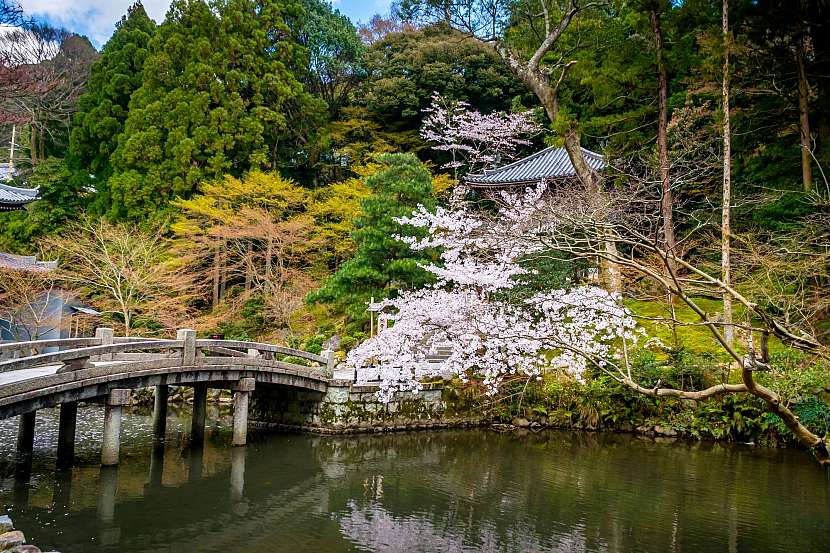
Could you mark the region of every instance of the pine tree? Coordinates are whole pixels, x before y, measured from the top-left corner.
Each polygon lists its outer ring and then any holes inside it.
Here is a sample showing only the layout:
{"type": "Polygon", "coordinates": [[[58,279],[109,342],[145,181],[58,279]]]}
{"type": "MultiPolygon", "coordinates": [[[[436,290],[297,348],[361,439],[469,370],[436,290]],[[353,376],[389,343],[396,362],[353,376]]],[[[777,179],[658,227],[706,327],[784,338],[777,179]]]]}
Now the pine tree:
{"type": "Polygon", "coordinates": [[[412,228],[399,225],[395,218],[410,214],[420,204],[430,208],[433,204],[431,174],[413,154],[385,154],[378,156],[379,161],[386,165],[385,169],[366,179],[366,184],[373,194],[361,201],[362,215],[356,219],[353,237],[357,245],[355,256],[344,264],[326,283],[323,288],[309,296],[311,302],[329,303],[341,308],[351,317],[359,321],[367,320],[366,303],[373,296],[377,298],[394,297],[399,289],[416,288],[431,282],[431,276],[418,265],[430,261],[425,252],[413,252],[407,244],[395,238],[400,235],[412,234],[412,228]]]}

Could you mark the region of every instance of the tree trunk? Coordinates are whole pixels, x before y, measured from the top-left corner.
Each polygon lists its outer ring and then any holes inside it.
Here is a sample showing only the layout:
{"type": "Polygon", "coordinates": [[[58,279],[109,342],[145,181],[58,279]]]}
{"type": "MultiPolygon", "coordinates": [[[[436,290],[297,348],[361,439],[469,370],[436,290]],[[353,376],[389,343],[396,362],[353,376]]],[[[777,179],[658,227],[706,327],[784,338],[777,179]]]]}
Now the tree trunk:
{"type": "Polygon", "coordinates": [[[803,188],[804,192],[810,192],[813,187],[812,162],[811,158],[812,140],[809,119],[809,95],[810,91],[806,71],[806,44],[804,34],[801,31],[796,51],[796,62],[798,69],[798,97],[802,174],[803,188]]]}
{"type": "Polygon", "coordinates": [[[252,278],[253,254],[252,244],[250,241],[247,243],[247,247],[245,263],[245,292],[249,292],[251,290],[252,278]]]}
{"type": "Polygon", "coordinates": [[[266,249],[265,258],[265,283],[266,291],[270,292],[271,285],[272,279],[272,261],[274,242],[272,235],[269,233],[266,249]]]}
{"type": "MultiPolygon", "coordinates": [[[[556,124],[558,117],[558,87],[571,63],[564,65],[559,81],[555,86],[551,84],[550,77],[541,70],[540,64],[543,57],[561,36],[579,9],[572,3],[560,22],[556,29],[548,29],[548,34],[529,62],[522,61],[512,50],[503,43],[497,43],[493,45],[497,53],[510,69],[536,96],[544,108],[550,121],[556,124]]],[[[602,192],[601,177],[587,164],[580,146],[580,137],[576,128],[572,127],[564,135],[564,145],[578,178],[582,182],[589,194],[596,194],[597,199],[602,192]]],[[[605,254],[600,269],[603,275],[606,288],[614,294],[622,291],[621,274],[618,264],[608,259],[617,257],[616,244],[606,236],[603,238],[605,254]]]]}
{"type": "Polygon", "coordinates": [[[755,382],[750,363],[744,362],[742,369],[742,378],[749,392],[765,402],[769,411],[775,413],[795,436],[801,444],[811,449],[821,465],[830,465],[830,452],[828,452],[828,444],[802,424],[797,415],[786,406],[782,404],[777,394],[765,387],[755,382]]]}
{"type": "Polygon", "coordinates": [[[34,125],[30,125],[29,129],[30,149],[30,161],[33,168],[37,163],[37,154],[38,150],[37,139],[37,133],[34,125]]]}
{"type": "MultiPolygon", "coordinates": [[[[730,236],[731,232],[730,217],[731,191],[731,138],[730,115],[729,80],[729,55],[730,45],[728,14],[729,4],[728,0],[723,0],[722,9],[722,27],[724,50],[723,77],[722,84],[723,118],[723,186],[722,209],[721,279],[726,287],[730,286],[731,277],[730,270],[730,236]]],[[[732,297],[730,293],[724,291],[723,298],[723,307],[724,337],[731,346],[734,340],[734,330],[732,326],[732,297]]]]}
{"type": "Polygon", "coordinates": [[[669,179],[670,166],[669,162],[667,130],[668,126],[668,78],[663,46],[663,36],[661,22],[659,14],[654,8],[651,12],[651,21],[655,39],[656,58],[658,78],[658,122],[657,137],[658,161],[661,184],[661,213],[663,221],[663,235],[665,251],[670,254],[667,260],[668,268],[672,273],[676,273],[676,264],[672,257],[677,255],[673,219],[673,197],[669,179]]]}
{"type": "MultiPolygon", "coordinates": [[[[594,203],[599,205],[604,201],[600,175],[586,162],[580,144],[580,136],[576,129],[571,128],[567,131],[564,138],[564,145],[577,175],[594,203]]],[[[622,293],[622,279],[619,265],[612,260],[618,257],[618,252],[615,242],[604,232],[600,230],[598,234],[602,240],[604,253],[600,260],[601,279],[606,289],[610,292],[617,294],[622,293]]]]}
{"type": "Polygon", "coordinates": [[[221,245],[217,242],[214,252],[213,275],[213,285],[212,304],[215,309],[218,305],[220,296],[221,265],[221,245]]]}

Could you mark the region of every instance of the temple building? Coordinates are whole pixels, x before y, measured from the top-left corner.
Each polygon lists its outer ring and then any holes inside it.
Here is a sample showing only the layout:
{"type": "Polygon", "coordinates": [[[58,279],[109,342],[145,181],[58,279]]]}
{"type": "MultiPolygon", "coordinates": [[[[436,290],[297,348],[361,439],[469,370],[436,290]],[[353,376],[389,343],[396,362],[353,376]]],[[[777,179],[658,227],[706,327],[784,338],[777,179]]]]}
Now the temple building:
{"type": "MultiPolygon", "coordinates": [[[[525,186],[534,185],[542,181],[570,178],[577,175],[565,148],[549,147],[524,158],[498,168],[486,170],[482,173],[468,174],[465,178],[465,184],[471,188],[484,189],[497,189],[516,186],[525,186]]],[[[582,147],[582,151],[589,166],[598,171],[608,167],[603,156],[582,147]]]]}
{"type": "Polygon", "coordinates": [[[0,211],[10,211],[23,210],[27,204],[37,200],[39,196],[39,189],[22,188],[13,186],[0,182],[0,211]]]}

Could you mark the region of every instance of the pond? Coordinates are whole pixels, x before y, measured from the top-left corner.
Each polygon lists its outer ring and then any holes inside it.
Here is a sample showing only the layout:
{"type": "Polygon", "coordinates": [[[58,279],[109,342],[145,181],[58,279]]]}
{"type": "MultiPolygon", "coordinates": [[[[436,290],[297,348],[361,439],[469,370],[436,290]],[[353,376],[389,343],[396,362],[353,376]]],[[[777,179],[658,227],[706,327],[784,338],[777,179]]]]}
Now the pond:
{"type": "Polygon", "coordinates": [[[66,553],[101,551],[136,552],[376,552],[768,552],[830,552],[830,476],[803,452],[695,443],[658,443],[629,436],[549,432],[516,434],[478,430],[339,436],[252,432],[246,448],[231,448],[228,416],[214,408],[203,449],[187,447],[188,413],[171,412],[165,451],[153,450],[150,414],[132,411],[124,417],[122,463],[116,470],[98,467],[102,408],[88,405],[79,411],[76,469],[55,474],[56,410],[39,411],[32,478],[29,485],[14,480],[15,419],[0,422],[0,502],[31,543],[66,553]]]}

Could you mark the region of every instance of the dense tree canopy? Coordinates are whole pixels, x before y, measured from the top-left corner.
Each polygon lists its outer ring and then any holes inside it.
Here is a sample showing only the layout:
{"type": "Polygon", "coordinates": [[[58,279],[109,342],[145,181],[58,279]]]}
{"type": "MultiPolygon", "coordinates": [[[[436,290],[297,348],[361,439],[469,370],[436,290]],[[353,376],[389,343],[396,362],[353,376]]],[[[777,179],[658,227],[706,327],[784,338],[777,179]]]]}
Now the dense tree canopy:
{"type": "Polygon", "coordinates": [[[391,33],[371,45],[366,54],[367,79],[364,88],[366,108],[386,127],[401,131],[412,131],[418,128],[423,117],[423,110],[429,107],[434,93],[471,104],[484,112],[508,109],[516,97],[522,98],[527,95],[519,82],[509,73],[492,50],[441,24],[423,28],[391,33]]]}
{"type": "Polygon", "coordinates": [[[78,111],[75,115],[68,153],[68,163],[76,174],[74,178],[85,181],[92,175],[99,192],[97,203],[107,205],[109,201],[107,182],[112,173],[110,157],[113,153],[127,117],[131,95],[143,83],[143,66],[148,54],[148,45],[157,25],[148,17],[140,1],[129,8],[128,12],[118,23],[114,34],[104,47],[100,58],[92,68],[85,94],[79,100],[78,111]]]}
{"type": "Polygon", "coordinates": [[[132,96],[129,113],[112,159],[114,174],[110,181],[110,197],[106,212],[113,217],[138,217],[154,211],[158,205],[176,196],[189,196],[203,179],[218,177],[226,173],[239,174],[247,169],[280,165],[279,155],[285,153],[283,140],[291,136],[292,114],[307,108],[311,102],[295,72],[304,66],[305,51],[298,43],[292,24],[302,16],[301,4],[291,1],[216,0],[209,5],[199,0],[177,0],[171,6],[166,19],[148,45],[149,53],[145,62],[142,85],[132,96]]]}

